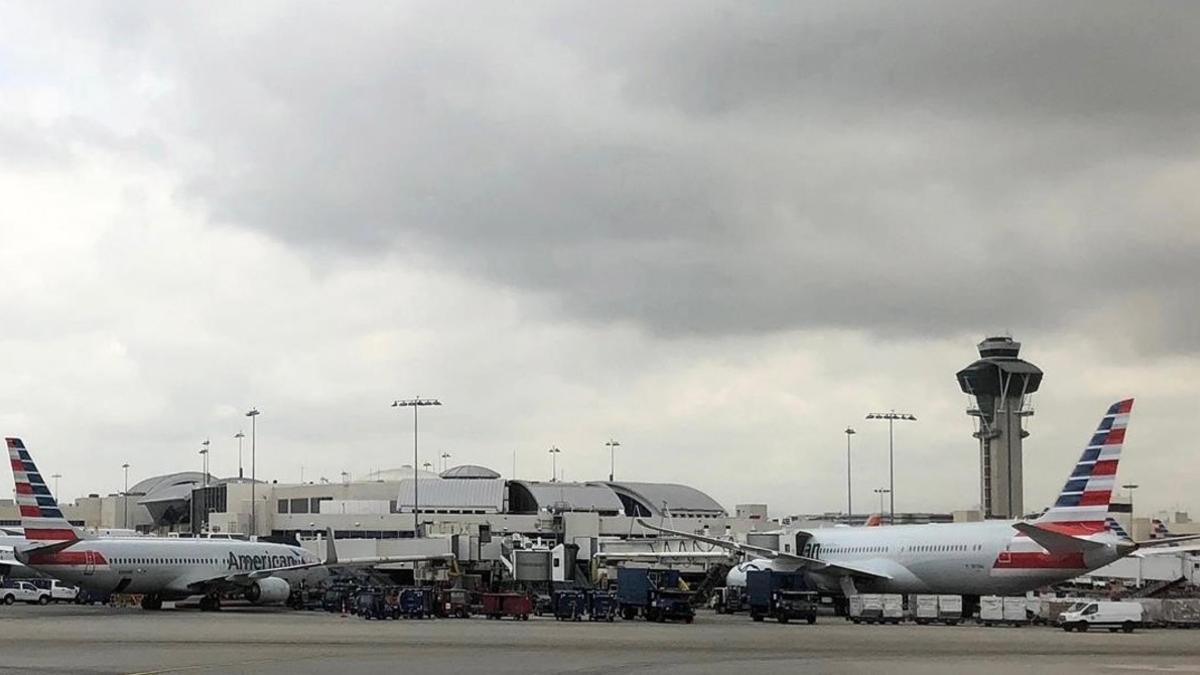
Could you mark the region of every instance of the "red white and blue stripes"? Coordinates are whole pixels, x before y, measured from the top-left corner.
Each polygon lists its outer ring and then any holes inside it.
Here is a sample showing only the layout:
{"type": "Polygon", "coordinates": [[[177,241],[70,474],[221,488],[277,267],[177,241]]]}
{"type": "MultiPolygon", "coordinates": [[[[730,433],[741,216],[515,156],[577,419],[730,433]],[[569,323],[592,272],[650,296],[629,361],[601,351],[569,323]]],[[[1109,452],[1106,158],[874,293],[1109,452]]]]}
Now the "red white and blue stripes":
{"type": "Polygon", "coordinates": [[[56,501],[21,440],[17,438],[7,438],[6,441],[15,482],[16,502],[20,512],[26,539],[31,540],[72,541],[78,539],[78,535],[63,515],[56,501]]]}
{"type": "Polygon", "coordinates": [[[1105,530],[1111,495],[1113,490],[1129,418],[1133,405],[1133,398],[1114,403],[1108,410],[1081,456],[1054,505],[1037,521],[1040,526],[1049,523],[1072,524],[1074,529],[1098,532],[1105,530]]]}

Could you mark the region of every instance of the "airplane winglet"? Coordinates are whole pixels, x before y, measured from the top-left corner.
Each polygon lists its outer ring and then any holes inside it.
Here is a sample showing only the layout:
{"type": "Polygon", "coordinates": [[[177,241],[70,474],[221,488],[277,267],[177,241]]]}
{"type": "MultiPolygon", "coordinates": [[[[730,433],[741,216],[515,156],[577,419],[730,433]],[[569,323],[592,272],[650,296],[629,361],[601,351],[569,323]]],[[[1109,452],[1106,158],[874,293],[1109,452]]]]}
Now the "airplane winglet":
{"type": "Polygon", "coordinates": [[[326,527],[326,557],[323,564],[328,565],[335,564],[338,562],[338,558],[334,540],[334,532],[332,527],[326,527]]]}
{"type": "Polygon", "coordinates": [[[1049,530],[1029,523],[1019,522],[1013,524],[1014,529],[1024,534],[1051,553],[1079,553],[1104,548],[1105,544],[1049,530]]]}

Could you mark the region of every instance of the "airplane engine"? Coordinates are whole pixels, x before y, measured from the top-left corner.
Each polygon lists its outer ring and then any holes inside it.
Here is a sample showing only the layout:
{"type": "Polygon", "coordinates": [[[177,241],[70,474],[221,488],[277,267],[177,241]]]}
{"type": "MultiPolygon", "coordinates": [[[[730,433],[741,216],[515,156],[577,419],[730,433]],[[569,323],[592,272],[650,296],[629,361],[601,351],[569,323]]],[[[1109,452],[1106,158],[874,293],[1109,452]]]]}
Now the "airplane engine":
{"type": "Polygon", "coordinates": [[[269,577],[255,581],[245,592],[246,600],[256,605],[273,604],[281,604],[289,598],[291,590],[290,585],[287,581],[276,577],[269,577]]]}

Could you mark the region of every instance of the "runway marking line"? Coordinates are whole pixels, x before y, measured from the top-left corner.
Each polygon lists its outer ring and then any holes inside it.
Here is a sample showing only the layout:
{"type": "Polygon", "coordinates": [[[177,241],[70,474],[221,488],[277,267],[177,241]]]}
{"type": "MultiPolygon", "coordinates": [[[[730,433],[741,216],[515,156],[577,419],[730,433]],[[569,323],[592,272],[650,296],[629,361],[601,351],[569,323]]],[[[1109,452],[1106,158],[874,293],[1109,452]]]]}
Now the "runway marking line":
{"type": "Polygon", "coordinates": [[[302,660],[312,658],[311,654],[303,659],[295,657],[258,659],[234,662],[202,664],[197,664],[160,669],[132,672],[127,675],[158,675],[218,668],[223,668],[302,660]]]}

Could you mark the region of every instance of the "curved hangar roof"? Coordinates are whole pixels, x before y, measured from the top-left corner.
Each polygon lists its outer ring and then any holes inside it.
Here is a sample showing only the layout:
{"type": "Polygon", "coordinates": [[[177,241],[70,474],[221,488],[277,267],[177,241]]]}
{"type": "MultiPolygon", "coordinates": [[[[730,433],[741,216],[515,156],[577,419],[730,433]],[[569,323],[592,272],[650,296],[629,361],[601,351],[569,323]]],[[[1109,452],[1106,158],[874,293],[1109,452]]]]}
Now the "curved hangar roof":
{"type": "Polygon", "coordinates": [[[726,510],[712,498],[699,490],[682,484],[660,483],[614,482],[606,484],[621,500],[625,514],[629,516],[714,517],[723,517],[727,515],[726,510]]]}
{"type": "Polygon", "coordinates": [[[544,482],[534,481],[509,481],[509,511],[513,513],[532,513],[543,510],[559,512],[566,511],[579,511],[598,512],[604,515],[616,515],[623,512],[622,502],[613,491],[603,484],[599,483],[544,482]]]}

